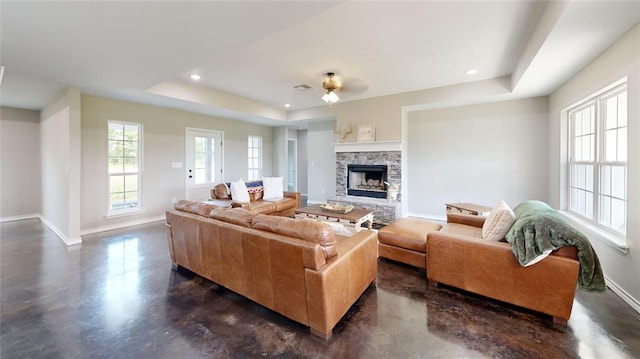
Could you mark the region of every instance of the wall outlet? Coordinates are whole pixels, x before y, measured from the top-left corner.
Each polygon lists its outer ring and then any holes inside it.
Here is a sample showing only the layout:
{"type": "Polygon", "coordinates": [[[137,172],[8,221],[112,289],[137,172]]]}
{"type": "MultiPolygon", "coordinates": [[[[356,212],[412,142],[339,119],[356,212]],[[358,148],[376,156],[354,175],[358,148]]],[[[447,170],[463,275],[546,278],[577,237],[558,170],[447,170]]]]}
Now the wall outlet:
{"type": "Polygon", "coordinates": [[[325,194],[325,189],[321,189],[321,194],[325,194]]]}
{"type": "Polygon", "coordinates": [[[175,204],[177,201],[175,197],[173,198],[172,199],[172,204],[175,204]]]}

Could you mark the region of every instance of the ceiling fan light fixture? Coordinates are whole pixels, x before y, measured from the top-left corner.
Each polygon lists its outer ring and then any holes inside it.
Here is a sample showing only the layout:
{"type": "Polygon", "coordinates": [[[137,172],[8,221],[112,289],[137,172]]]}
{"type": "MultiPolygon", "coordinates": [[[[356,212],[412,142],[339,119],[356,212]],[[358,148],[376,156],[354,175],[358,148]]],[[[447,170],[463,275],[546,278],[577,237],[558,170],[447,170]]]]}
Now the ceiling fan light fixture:
{"type": "Polygon", "coordinates": [[[322,100],[323,100],[331,106],[334,102],[335,103],[339,101],[339,98],[336,93],[332,90],[328,90],[327,93],[322,96],[322,100]]]}

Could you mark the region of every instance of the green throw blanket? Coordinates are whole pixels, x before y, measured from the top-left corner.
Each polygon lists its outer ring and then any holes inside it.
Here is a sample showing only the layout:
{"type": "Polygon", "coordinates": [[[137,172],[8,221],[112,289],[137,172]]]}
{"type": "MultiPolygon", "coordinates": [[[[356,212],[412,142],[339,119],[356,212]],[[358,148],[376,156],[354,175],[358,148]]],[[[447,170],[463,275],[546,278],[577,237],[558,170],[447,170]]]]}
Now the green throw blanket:
{"type": "Polygon", "coordinates": [[[580,268],[578,281],[580,290],[599,292],[606,290],[602,269],[598,258],[586,236],[574,228],[554,209],[544,202],[531,200],[523,202],[513,209],[517,219],[506,235],[506,240],[512,245],[512,249],[516,258],[523,267],[543,255],[564,246],[575,246],[577,250],[578,260],[580,264],[580,268]]]}

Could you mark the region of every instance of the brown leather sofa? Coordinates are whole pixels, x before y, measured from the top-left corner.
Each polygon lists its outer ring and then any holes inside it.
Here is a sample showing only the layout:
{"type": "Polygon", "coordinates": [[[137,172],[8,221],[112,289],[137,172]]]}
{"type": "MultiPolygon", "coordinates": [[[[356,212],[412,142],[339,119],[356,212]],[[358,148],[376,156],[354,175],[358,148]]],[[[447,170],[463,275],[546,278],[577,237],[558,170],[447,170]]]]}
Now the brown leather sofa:
{"type": "Polygon", "coordinates": [[[249,194],[250,202],[241,202],[233,199],[228,188],[228,184],[222,183],[217,184],[211,191],[211,203],[217,206],[224,207],[241,207],[257,214],[265,214],[290,217],[294,215],[294,210],[300,207],[300,192],[293,192],[283,191],[283,198],[275,199],[264,199],[262,196],[264,191],[262,181],[251,181],[246,183],[249,194]]]}
{"type": "Polygon", "coordinates": [[[166,211],[170,254],[173,265],[185,268],[310,328],[311,333],[327,339],[331,336],[334,327],[354,303],[375,280],[377,272],[377,236],[374,231],[363,230],[350,237],[335,235],[328,224],[309,219],[297,219],[257,214],[241,208],[227,209],[195,202],[179,201],[173,209],[166,211]]]}
{"type": "Polygon", "coordinates": [[[486,217],[457,214],[447,214],[447,224],[438,231],[432,231],[427,234],[426,249],[427,256],[426,263],[428,279],[433,286],[441,283],[505,302],[547,314],[552,316],[554,323],[566,324],[570,316],[577,284],[579,269],[576,246],[563,247],[551,253],[548,257],[529,267],[522,267],[515,257],[510,244],[505,242],[491,241],[482,239],[482,227],[486,217]]]}

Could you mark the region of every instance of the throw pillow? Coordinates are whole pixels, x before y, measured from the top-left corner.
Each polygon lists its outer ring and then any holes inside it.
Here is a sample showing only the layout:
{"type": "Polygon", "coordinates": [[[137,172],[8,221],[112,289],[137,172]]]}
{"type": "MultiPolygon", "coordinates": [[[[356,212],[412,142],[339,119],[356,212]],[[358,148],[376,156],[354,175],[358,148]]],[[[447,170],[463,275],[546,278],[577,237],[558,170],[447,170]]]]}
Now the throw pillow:
{"type": "Polygon", "coordinates": [[[482,228],[482,238],[489,240],[498,241],[502,240],[515,221],[515,214],[503,200],[498,205],[491,210],[482,228]]]}
{"type": "Polygon", "coordinates": [[[250,200],[247,188],[243,180],[239,178],[239,180],[231,182],[231,197],[234,201],[245,202],[250,202],[250,200]]]}
{"type": "Polygon", "coordinates": [[[217,184],[214,188],[214,193],[215,197],[213,198],[222,199],[230,199],[230,191],[226,184],[224,182],[217,184]]]}
{"type": "Polygon", "coordinates": [[[263,185],[264,189],[263,198],[267,199],[278,198],[284,198],[283,191],[283,177],[263,177],[263,185]]]}

